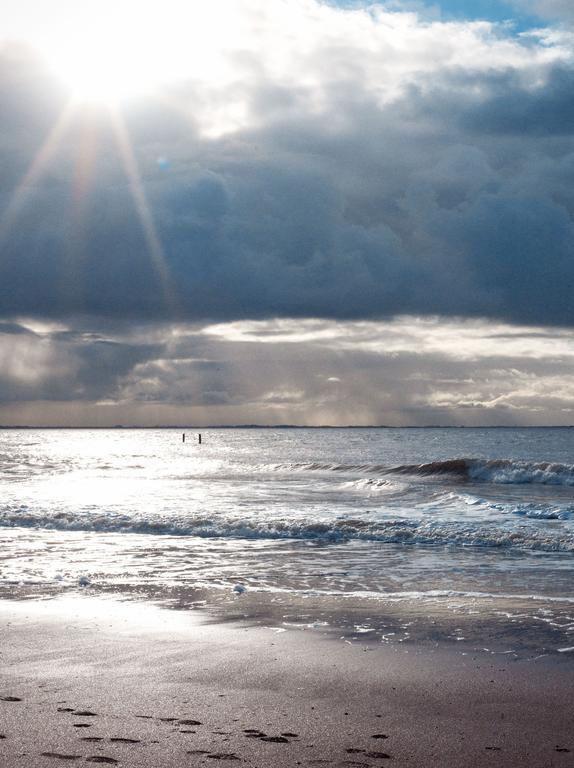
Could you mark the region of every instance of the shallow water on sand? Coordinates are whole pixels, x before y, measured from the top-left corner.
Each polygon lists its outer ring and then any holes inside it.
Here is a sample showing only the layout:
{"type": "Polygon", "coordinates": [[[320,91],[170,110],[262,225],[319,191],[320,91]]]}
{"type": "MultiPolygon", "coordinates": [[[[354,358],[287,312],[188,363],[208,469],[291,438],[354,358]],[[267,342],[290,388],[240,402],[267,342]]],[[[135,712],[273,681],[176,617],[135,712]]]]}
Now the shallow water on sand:
{"type": "Polygon", "coordinates": [[[80,588],[174,600],[174,595],[202,593],[208,601],[255,594],[297,599],[418,605],[423,616],[434,606],[451,606],[470,615],[517,604],[540,624],[557,623],[564,644],[574,632],[574,464],[574,429],[245,429],[204,431],[201,446],[192,432],[183,444],[180,430],[8,430],[0,432],[0,590],[5,594],[50,595],[80,588]]]}

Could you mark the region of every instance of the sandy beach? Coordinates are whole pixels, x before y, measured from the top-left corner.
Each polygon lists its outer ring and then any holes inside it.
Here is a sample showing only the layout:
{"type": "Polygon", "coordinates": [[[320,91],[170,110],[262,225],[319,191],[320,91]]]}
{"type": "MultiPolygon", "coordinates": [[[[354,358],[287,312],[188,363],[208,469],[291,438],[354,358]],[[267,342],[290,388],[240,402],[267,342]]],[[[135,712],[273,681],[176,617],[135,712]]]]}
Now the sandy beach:
{"type": "Polygon", "coordinates": [[[541,768],[572,765],[574,754],[572,703],[574,668],[567,654],[527,661],[464,651],[457,647],[382,646],[346,641],[314,632],[216,622],[202,613],[166,610],[145,604],[79,598],[40,602],[2,602],[0,606],[0,764],[5,768],[25,768],[90,763],[157,768],[238,762],[254,766],[372,766],[390,764],[401,766],[535,766],[541,768]]]}

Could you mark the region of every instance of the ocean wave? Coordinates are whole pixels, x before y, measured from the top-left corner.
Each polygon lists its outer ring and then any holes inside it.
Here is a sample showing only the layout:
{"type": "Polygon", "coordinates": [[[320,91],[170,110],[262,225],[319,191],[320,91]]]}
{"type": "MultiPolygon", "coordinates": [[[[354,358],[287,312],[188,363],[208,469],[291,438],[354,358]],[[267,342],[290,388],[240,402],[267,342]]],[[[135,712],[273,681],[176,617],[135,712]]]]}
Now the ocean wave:
{"type": "Polygon", "coordinates": [[[386,465],[380,464],[349,464],[333,462],[292,462],[271,465],[271,469],[277,471],[310,471],[339,472],[343,473],[348,472],[383,474],[387,474],[391,469],[386,465]]]}
{"type": "Polygon", "coordinates": [[[406,475],[424,477],[451,477],[464,480],[497,484],[534,484],[568,486],[574,486],[574,465],[549,462],[535,462],[506,459],[491,460],[467,458],[452,459],[416,464],[407,464],[395,466],[376,464],[299,463],[275,465],[275,469],[302,471],[321,471],[354,472],[384,475],[406,475]]]}
{"type": "Polygon", "coordinates": [[[536,520],[570,520],[574,515],[574,507],[570,506],[565,507],[555,506],[542,506],[531,503],[532,504],[521,504],[513,506],[492,504],[492,508],[511,513],[518,516],[536,520]]]}
{"type": "Polygon", "coordinates": [[[396,492],[404,487],[395,481],[382,478],[370,478],[368,477],[357,480],[352,480],[344,483],[342,487],[348,490],[362,492],[369,494],[383,493],[388,492],[396,492]]]}
{"type": "Polygon", "coordinates": [[[532,484],[574,486],[574,465],[548,462],[534,462],[505,459],[493,460],[471,459],[466,458],[434,462],[416,465],[406,465],[394,468],[393,472],[404,474],[414,474],[430,476],[437,475],[452,475],[470,480],[498,484],[532,484]]]}
{"type": "Polygon", "coordinates": [[[187,536],[210,538],[313,540],[327,542],[359,541],[417,546],[449,546],[574,553],[574,532],[562,529],[541,529],[518,524],[491,524],[480,522],[467,523],[429,520],[421,518],[374,520],[357,517],[342,517],[332,520],[278,519],[274,520],[197,516],[173,518],[146,518],[115,513],[73,512],[69,511],[49,514],[22,508],[0,511],[0,527],[14,527],[94,533],[187,536]]]}

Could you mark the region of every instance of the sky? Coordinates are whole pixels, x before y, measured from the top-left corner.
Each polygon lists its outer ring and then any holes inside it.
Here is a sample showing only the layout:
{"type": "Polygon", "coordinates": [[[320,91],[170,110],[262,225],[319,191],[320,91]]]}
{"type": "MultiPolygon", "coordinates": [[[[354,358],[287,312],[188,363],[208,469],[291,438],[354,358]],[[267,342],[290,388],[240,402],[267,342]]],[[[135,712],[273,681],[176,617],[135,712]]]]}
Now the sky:
{"type": "Polygon", "coordinates": [[[249,424],[574,425],[574,98],[574,5],[568,0],[393,0],[388,2],[289,0],[0,0],[0,424],[88,426],[249,424]]]}

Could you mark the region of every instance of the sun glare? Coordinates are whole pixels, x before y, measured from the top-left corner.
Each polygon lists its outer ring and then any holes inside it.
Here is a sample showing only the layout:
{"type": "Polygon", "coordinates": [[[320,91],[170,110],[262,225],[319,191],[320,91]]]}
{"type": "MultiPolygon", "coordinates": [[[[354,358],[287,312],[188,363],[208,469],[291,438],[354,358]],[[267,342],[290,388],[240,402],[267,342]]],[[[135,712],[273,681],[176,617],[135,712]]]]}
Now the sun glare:
{"type": "Polygon", "coordinates": [[[42,50],[52,71],[68,88],[75,101],[114,102],[154,91],[162,85],[190,78],[215,82],[222,78],[229,33],[238,31],[233,14],[237,9],[237,3],[218,5],[218,11],[204,0],[113,0],[75,0],[71,2],[56,0],[52,8],[57,17],[27,30],[27,38],[42,50]],[[221,7],[229,11],[222,19],[221,7]]]}
{"type": "Polygon", "coordinates": [[[75,102],[89,102],[112,103],[137,95],[150,89],[153,85],[153,80],[145,78],[140,72],[132,70],[120,56],[108,54],[108,60],[102,62],[98,56],[90,54],[89,50],[79,50],[72,47],[61,50],[52,57],[51,65],[56,75],[68,88],[72,97],[75,102]]]}
{"type": "Polygon", "coordinates": [[[67,34],[50,41],[48,56],[49,64],[59,79],[65,83],[76,101],[117,101],[153,89],[161,72],[154,60],[161,57],[162,40],[155,48],[151,47],[147,28],[138,23],[138,17],[117,12],[111,16],[105,12],[105,5],[103,10],[92,14],[85,8],[83,17],[76,16],[76,24],[66,30],[67,34]]]}

